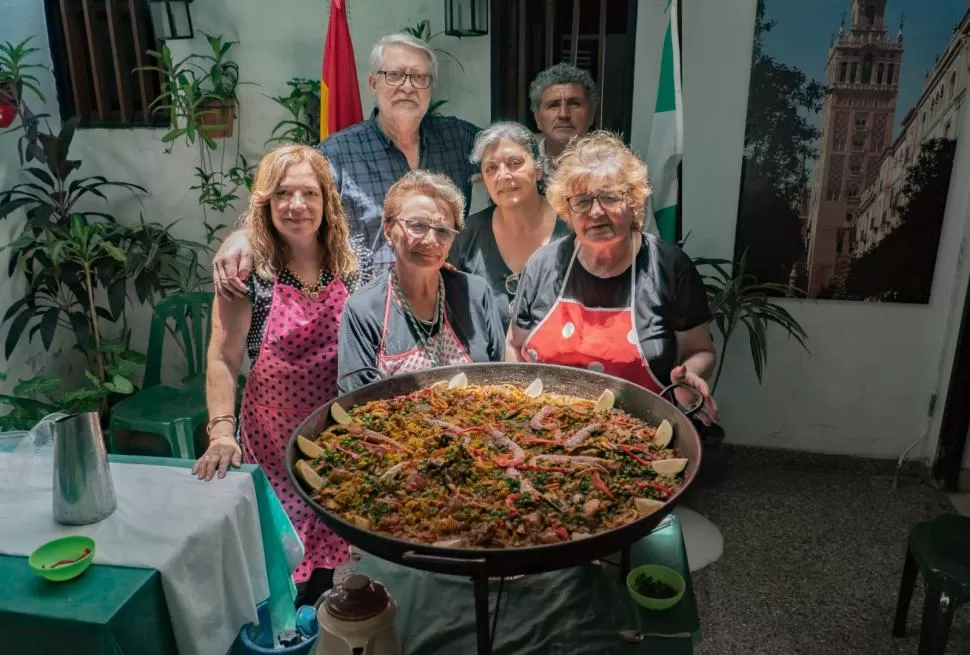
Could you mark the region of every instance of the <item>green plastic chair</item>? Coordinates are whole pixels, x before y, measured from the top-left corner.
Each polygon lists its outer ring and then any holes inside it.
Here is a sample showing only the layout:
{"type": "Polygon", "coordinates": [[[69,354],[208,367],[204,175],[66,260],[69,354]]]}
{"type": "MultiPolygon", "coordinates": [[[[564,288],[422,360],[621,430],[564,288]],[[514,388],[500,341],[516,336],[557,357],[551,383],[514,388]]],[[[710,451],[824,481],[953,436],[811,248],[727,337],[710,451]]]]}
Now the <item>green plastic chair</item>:
{"type": "Polygon", "coordinates": [[[956,606],[970,600],[970,517],[946,514],[917,524],[910,533],[908,546],[892,634],[897,637],[905,636],[907,615],[917,576],[921,573],[926,584],[926,593],[921,628],[918,655],[944,655],[956,606]]]}
{"type": "Polygon", "coordinates": [[[151,325],[143,389],[119,402],[112,408],[110,420],[110,447],[112,452],[117,452],[117,429],[160,434],[167,440],[174,456],[186,459],[195,459],[194,434],[198,427],[207,421],[207,411],[205,397],[205,360],[211,325],[210,317],[213,294],[206,292],[193,292],[168,296],[156,305],[151,325]],[[189,371],[182,381],[183,387],[177,388],[161,384],[161,372],[167,323],[174,322],[175,332],[183,345],[189,371]]]}

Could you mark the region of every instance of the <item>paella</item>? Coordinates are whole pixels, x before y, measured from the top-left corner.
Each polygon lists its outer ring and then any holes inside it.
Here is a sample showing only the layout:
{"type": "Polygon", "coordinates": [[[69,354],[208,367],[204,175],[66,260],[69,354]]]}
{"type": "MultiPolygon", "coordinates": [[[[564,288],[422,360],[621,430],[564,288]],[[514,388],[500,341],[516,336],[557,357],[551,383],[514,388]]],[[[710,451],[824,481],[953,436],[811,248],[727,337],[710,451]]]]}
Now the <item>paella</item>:
{"type": "Polygon", "coordinates": [[[332,422],[318,435],[300,435],[296,441],[303,458],[296,462],[296,472],[322,507],[358,527],[404,540],[449,547],[510,548],[577,540],[630,523],[657,510],[682,488],[686,461],[672,445],[673,429],[667,420],[653,426],[615,406],[609,390],[595,400],[545,392],[539,379],[525,388],[509,384],[470,385],[460,377],[409,393],[344,409],[335,402],[331,407],[332,422]]]}

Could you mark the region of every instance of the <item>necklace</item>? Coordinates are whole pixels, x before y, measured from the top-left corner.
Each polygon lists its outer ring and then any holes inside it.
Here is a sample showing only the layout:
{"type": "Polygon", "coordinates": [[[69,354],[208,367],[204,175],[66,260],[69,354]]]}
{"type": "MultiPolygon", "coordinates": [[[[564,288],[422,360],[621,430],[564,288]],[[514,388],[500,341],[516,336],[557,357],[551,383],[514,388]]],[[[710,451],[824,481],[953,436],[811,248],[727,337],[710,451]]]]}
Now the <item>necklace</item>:
{"type": "Polygon", "coordinates": [[[287,269],[291,276],[300,284],[301,288],[300,290],[302,295],[309,300],[317,300],[320,292],[323,288],[323,270],[318,274],[316,283],[312,285],[308,284],[305,280],[291,269],[287,269]]]}
{"type": "Polygon", "coordinates": [[[445,292],[443,283],[443,279],[439,272],[438,281],[438,289],[435,310],[430,326],[425,327],[426,323],[417,316],[405,295],[401,289],[396,270],[392,268],[390,274],[390,280],[393,291],[409,324],[417,334],[420,344],[434,367],[440,366],[444,353],[444,341],[440,330],[443,324],[445,292]],[[434,348],[432,348],[430,342],[437,330],[438,338],[434,348]]]}

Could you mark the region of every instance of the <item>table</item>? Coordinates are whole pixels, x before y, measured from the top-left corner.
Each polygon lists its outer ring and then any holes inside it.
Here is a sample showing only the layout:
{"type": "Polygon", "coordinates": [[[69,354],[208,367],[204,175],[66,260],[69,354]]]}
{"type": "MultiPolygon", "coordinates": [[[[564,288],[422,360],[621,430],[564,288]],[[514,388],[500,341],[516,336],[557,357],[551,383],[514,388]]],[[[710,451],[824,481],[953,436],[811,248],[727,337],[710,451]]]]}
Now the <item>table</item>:
{"type": "MultiPolygon", "coordinates": [[[[169,607],[159,572],[153,569],[94,564],[78,579],[62,584],[46,583],[30,570],[25,557],[6,555],[0,557],[0,629],[0,653],[68,653],[80,655],[107,653],[176,653],[169,607]]],[[[269,484],[261,470],[256,466],[244,465],[240,472],[252,475],[264,552],[270,605],[275,606],[274,625],[285,627],[293,618],[295,594],[280,537],[288,526],[279,525],[282,510],[269,484]]],[[[112,463],[135,464],[190,468],[194,462],[188,460],[111,455],[112,463]]]]}
{"type": "MultiPolygon", "coordinates": [[[[672,567],[683,575],[688,585],[680,604],[665,612],[651,612],[633,603],[615,565],[603,563],[504,580],[493,654],[498,655],[633,654],[689,655],[701,643],[700,624],[679,520],[672,514],[663,525],[631,547],[631,567],[652,563],[672,567]],[[618,630],[629,629],[658,633],[690,633],[691,639],[648,638],[638,645],[619,639],[618,630]]],[[[396,625],[404,653],[411,655],[432,655],[476,652],[473,586],[468,578],[424,572],[393,564],[369,555],[362,556],[356,570],[385,584],[399,605],[396,625]]],[[[493,615],[499,582],[490,583],[490,608],[493,615]]]]}
{"type": "Polygon", "coordinates": [[[93,565],[80,577],[68,584],[51,584],[38,577],[26,564],[25,557],[0,556],[0,578],[3,582],[3,591],[0,595],[0,651],[8,655],[52,655],[61,653],[118,655],[125,653],[144,655],[168,655],[176,652],[175,640],[158,570],[101,565],[93,565]]]}

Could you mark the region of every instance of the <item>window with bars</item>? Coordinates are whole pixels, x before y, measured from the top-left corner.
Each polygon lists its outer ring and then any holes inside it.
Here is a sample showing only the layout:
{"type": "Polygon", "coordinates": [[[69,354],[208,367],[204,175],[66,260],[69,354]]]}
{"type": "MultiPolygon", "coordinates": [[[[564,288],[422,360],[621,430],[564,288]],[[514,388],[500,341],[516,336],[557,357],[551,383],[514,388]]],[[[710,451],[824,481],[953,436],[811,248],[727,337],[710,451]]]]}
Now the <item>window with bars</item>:
{"type": "Polygon", "coordinates": [[[150,17],[143,0],[44,0],[61,116],[63,120],[78,116],[82,127],[106,127],[167,126],[169,117],[164,113],[152,113],[148,107],[161,94],[162,80],[158,73],[133,70],[154,63],[145,53],[158,48],[150,17]]]}

